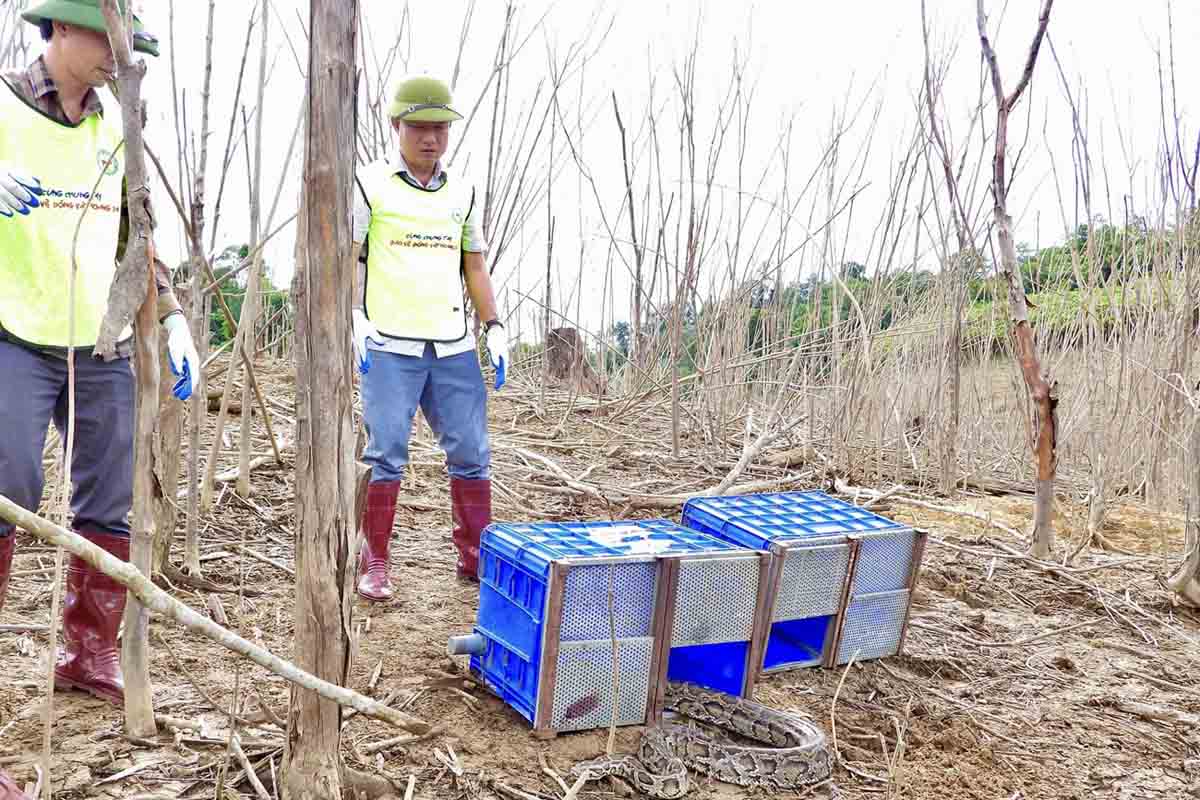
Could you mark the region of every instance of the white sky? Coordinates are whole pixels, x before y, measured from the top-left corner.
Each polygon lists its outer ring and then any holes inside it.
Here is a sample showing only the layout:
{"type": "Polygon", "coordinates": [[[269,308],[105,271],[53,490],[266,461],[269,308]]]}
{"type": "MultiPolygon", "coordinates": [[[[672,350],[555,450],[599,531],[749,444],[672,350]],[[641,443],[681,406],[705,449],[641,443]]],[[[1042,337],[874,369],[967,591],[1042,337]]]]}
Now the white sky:
{"type": "MultiPolygon", "coordinates": [[[[849,191],[861,189],[852,216],[843,216],[836,231],[847,240],[846,258],[871,263],[879,251],[869,246],[894,168],[912,136],[923,63],[919,0],[841,0],[837,2],[693,0],[528,0],[517,5],[521,31],[528,31],[545,14],[545,25],[516,60],[511,102],[514,107],[528,99],[537,80],[546,76],[547,43],[562,52],[600,18],[612,21],[611,33],[562,100],[569,120],[577,118],[580,97],[591,121],[580,147],[600,190],[606,216],[627,235],[618,145],[608,94],[615,89],[630,135],[644,137],[647,85],[656,75],[660,100],[672,92],[673,74],[699,29],[699,129],[703,148],[714,121],[713,109],[729,80],[734,42],[747,57],[755,98],[748,133],[746,173],[752,183],[770,165],[758,194],[775,197],[785,177],[773,153],[784,119],[793,118],[791,184],[805,181],[829,139],[831,116],[850,99],[867,107],[843,145],[849,191]],[[877,103],[880,117],[869,157],[862,172],[848,168],[877,103]]],[[[1049,31],[1069,80],[1086,85],[1087,119],[1097,171],[1107,170],[1116,216],[1126,192],[1139,212],[1158,204],[1151,194],[1160,127],[1156,47],[1166,51],[1167,0],[1057,0],[1049,31]]],[[[1021,107],[1032,114],[1030,143],[1011,198],[1020,241],[1049,244],[1061,238],[1064,227],[1049,156],[1054,154],[1073,225],[1070,154],[1071,124],[1050,50],[1044,47],[1033,89],[1021,107]]],[[[609,245],[592,194],[569,163],[554,185],[558,251],[556,305],[580,306],[587,327],[599,327],[609,245]],[[571,296],[578,274],[582,274],[581,295],[571,296]]],[[[281,19],[306,64],[299,16],[307,22],[308,2],[273,0],[272,73],[265,110],[264,201],[268,206],[282,170],[289,168],[276,222],[294,213],[299,187],[299,161],[282,163],[302,100],[303,82],[281,32],[281,19]]],[[[979,46],[971,0],[928,0],[935,49],[956,48],[945,100],[950,129],[961,137],[978,92],[979,46]]],[[[209,200],[214,201],[250,1],[218,0],[209,200]]],[[[414,34],[401,52],[411,68],[449,75],[467,0],[413,3],[414,34]]],[[[1194,77],[1200,74],[1200,2],[1181,0],[1173,4],[1179,105],[1189,157],[1195,146],[1200,100],[1194,77]]],[[[198,130],[207,1],[179,0],[176,4],[175,54],[181,91],[187,91],[189,122],[198,130]]],[[[470,106],[486,79],[503,18],[502,0],[479,0],[462,66],[457,105],[470,106]]],[[[1008,88],[1015,82],[1035,24],[1040,0],[987,0],[993,22],[1005,15],[997,46],[1008,88]]],[[[498,282],[511,291],[519,286],[540,296],[545,267],[545,205],[526,224],[521,240],[496,271],[498,282]]],[[[152,112],[148,140],[170,166],[176,162],[168,60],[154,59],[145,92],[152,112]]],[[[227,186],[217,248],[248,238],[246,157],[238,150],[227,186]]],[[[403,4],[394,0],[363,0],[363,11],[380,57],[394,42],[403,4]]],[[[160,251],[182,257],[184,250],[170,201],[159,189],[160,251]]],[[[290,281],[293,241],[291,228],[267,248],[267,259],[280,286],[290,281]]],[[[486,112],[473,128],[460,160],[478,172],[485,161],[486,112]]],[[[145,0],[146,22],[168,48],[167,0],[145,0]]],[[[628,280],[619,266],[614,272],[617,319],[628,318],[628,280]]],[[[256,30],[242,101],[252,111],[258,59],[256,30]]],[[[815,261],[796,257],[783,268],[788,280],[815,261]]],[[[719,181],[733,183],[732,158],[724,159],[719,181]]],[[[659,123],[665,131],[675,126],[673,109],[665,109],[659,123]]],[[[788,240],[803,239],[805,227],[798,222],[788,240]]],[[[1024,115],[1011,138],[1024,136],[1024,115]]],[[[724,196],[726,220],[734,198],[724,196]]],[[[990,132],[995,112],[985,117],[990,132]]]]}

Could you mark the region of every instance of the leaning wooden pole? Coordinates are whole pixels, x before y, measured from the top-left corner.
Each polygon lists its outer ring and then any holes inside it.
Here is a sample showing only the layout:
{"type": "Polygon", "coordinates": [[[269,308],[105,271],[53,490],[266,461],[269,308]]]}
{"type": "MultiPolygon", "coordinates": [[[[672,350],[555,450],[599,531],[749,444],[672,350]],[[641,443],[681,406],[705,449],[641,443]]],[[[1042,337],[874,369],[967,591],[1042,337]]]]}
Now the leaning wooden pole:
{"type": "MultiPolygon", "coordinates": [[[[357,0],[311,0],[305,153],[296,248],[295,304],[296,308],[296,536],[295,657],[299,666],[330,682],[342,684],[348,679],[351,645],[353,507],[355,487],[350,334],[352,283],[350,208],[355,158],[355,81],[357,0]]],[[[344,777],[340,754],[341,708],[308,690],[293,688],[285,749],[284,799],[341,797],[344,777]]]]}
{"type": "MultiPolygon", "coordinates": [[[[144,574],[150,574],[155,518],[154,438],[159,406],[158,322],[156,318],[152,220],[149,209],[149,190],[142,133],[145,113],[141,98],[141,86],[146,70],[144,60],[133,61],[130,17],[123,16],[115,0],[103,0],[102,8],[117,67],[117,91],[121,106],[124,132],[125,172],[129,226],[125,254],[113,283],[108,311],[102,325],[97,351],[101,356],[111,354],[115,346],[115,332],[126,326],[119,319],[127,309],[136,310],[134,367],[137,381],[132,524],[131,528],[130,561],[144,574]]],[[[149,611],[134,597],[126,604],[122,645],[126,728],[132,736],[147,737],[157,734],[149,672],[149,611]]]]}
{"type": "Polygon", "coordinates": [[[997,108],[997,125],[993,163],[994,214],[1001,261],[1000,268],[1007,285],[1016,357],[1034,408],[1033,440],[1032,445],[1037,472],[1034,521],[1032,531],[1032,554],[1039,558],[1049,558],[1053,549],[1054,484],[1057,466],[1057,399],[1054,382],[1042,372],[1033,331],[1029,321],[1028,305],[1020,275],[1007,199],[1009,187],[1006,162],[1009,117],[1031,80],[1039,51],[1047,29],[1054,0],[1044,0],[1037,30],[1019,83],[1011,94],[1005,94],[996,55],[988,34],[983,0],[977,0],[977,23],[984,58],[990,72],[997,108]]]}

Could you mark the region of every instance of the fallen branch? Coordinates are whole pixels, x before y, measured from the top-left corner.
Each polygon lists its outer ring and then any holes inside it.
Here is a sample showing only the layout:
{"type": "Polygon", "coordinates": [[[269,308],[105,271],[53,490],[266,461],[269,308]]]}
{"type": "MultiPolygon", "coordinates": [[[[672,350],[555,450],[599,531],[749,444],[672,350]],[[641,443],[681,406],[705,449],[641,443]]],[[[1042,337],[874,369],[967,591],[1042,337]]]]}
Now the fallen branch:
{"type": "MultiPolygon", "coordinates": [[[[645,509],[672,509],[681,507],[689,500],[695,498],[713,496],[715,491],[711,489],[677,495],[661,496],[643,495],[633,497],[628,501],[630,508],[645,509]]],[[[727,494],[741,495],[781,489],[785,487],[810,480],[812,475],[796,473],[777,479],[757,481],[727,487],[727,494]]]]}
{"type": "Polygon", "coordinates": [[[233,752],[243,769],[247,779],[260,800],[273,800],[272,796],[265,788],[258,777],[243,749],[238,736],[235,734],[231,741],[231,748],[233,752]]]}
{"type": "Polygon", "coordinates": [[[368,717],[382,721],[415,734],[424,734],[432,730],[430,725],[410,715],[388,707],[349,689],[319,679],[219,625],[161,590],[133,566],[119,560],[82,537],[24,509],[0,494],[0,517],[45,541],[63,548],[122,585],[149,610],[174,620],[190,630],[199,633],[293,683],[339,705],[354,709],[368,717]]]}
{"type": "Polygon", "coordinates": [[[1098,705],[1106,705],[1123,712],[1151,722],[1182,726],[1192,730],[1200,726],[1200,716],[1185,713],[1173,708],[1167,708],[1139,702],[1124,700],[1117,698],[1100,698],[1093,702],[1098,705]]]}
{"type": "Polygon", "coordinates": [[[395,747],[404,746],[426,740],[442,733],[447,727],[443,724],[435,727],[425,734],[400,736],[376,742],[361,748],[360,752],[364,755],[373,755],[395,747]]]}
{"type": "MultiPolygon", "coordinates": [[[[800,424],[805,418],[799,417],[786,424],[769,431],[765,431],[752,442],[747,440],[737,463],[718,484],[706,493],[710,496],[718,496],[726,494],[754,460],[760,455],[765,448],[800,424]]],[[[853,303],[853,294],[850,295],[853,303]]]]}
{"type": "Polygon", "coordinates": [[[290,576],[291,578],[295,579],[295,571],[283,564],[255,551],[251,548],[240,545],[234,545],[234,548],[248,556],[265,564],[272,566],[290,576]]]}

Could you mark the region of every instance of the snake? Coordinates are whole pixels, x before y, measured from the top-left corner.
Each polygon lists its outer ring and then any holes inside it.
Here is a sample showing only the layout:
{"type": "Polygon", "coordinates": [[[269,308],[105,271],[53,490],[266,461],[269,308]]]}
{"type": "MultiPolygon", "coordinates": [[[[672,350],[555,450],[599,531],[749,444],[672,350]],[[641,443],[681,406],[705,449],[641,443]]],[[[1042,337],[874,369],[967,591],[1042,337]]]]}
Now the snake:
{"type": "Polygon", "coordinates": [[[621,777],[643,794],[662,800],[679,800],[689,792],[689,769],[724,782],[746,787],[790,789],[818,783],[830,777],[833,761],[822,730],[806,718],[746,699],[714,691],[689,683],[669,682],[663,705],[689,721],[685,724],[667,720],[643,731],[637,755],[606,756],[576,764],[571,773],[577,779],[596,780],[609,776],[621,777]],[[750,740],[755,744],[740,744],[726,737],[718,738],[696,723],[750,740]]]}

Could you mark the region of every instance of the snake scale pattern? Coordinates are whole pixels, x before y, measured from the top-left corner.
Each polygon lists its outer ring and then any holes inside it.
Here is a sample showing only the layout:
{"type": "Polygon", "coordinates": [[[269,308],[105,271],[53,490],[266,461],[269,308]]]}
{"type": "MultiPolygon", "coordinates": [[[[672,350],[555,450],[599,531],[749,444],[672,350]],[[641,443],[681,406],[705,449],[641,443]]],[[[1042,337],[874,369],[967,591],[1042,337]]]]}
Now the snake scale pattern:
{"type": "Polygon", "coordinates": [[[688,769],[712,776],[715,780],[747,787],[789,789],[814,784],[829,777],[833,762],[822,730],[808,720],[752,701],[712,691],[691,684],[670,682],[665,698],[665,707],[694,722],[685,725],[669,721],[643,732],[638,755],[604,757],[580,763],[571,772],[577,777],[586,772],[591,780],[618,775],[646,795],[663,800],[678,800],[687,794],[689,787],[688,769]],[[714,737],[695,722],[757,742],[752,746],[714,737]]]}

